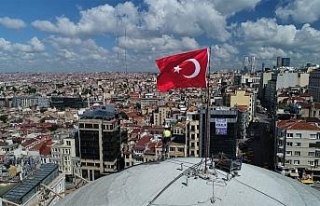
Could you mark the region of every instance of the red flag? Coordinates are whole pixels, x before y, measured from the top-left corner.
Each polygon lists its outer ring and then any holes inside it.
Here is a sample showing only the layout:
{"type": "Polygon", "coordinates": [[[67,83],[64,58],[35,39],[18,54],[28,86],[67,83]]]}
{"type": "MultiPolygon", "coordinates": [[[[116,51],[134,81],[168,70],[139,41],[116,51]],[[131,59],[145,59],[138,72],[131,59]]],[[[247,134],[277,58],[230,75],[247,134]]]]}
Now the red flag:
{"type": "Polygon", "coordinates": [[[208,49],[207,48],[203,49],[197,50],[178,54],[166,57],[156,60],[156,63],[160,71],[160,73],[157,79],[157,87],[160,92],[164,92],[171,89],[180,88],[185,88],[194,87],[205,88],[207,85],[206,77],[208,61],[209,61],[208,49]]]}

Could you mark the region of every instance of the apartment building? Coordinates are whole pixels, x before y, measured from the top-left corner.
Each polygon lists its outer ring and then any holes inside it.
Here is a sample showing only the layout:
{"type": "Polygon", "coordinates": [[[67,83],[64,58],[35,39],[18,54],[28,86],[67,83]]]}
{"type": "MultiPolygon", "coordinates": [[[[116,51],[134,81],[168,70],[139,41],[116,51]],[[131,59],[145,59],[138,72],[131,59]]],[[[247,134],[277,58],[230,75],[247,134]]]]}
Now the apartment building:
{"type": "Polygon", "coordinates": [[[186,144],[186,148],[185,153],[186,151],[186,156],[193,157],[199,157],[200,155],[200,143],[199,145],[200,139],[200,120],[199,122],[200,117],[200,113],[197,111],[187,111],[186,114],[186,124],[185,128],[186,144]]]}
{"type": "Polygon", "coordinates": [[[153,114],[153,121],[154,125],[158,126],[162,126],[164,124],[165,120],[165,119],[170,118],[171,112],[171,108],[169,107],[163,106],[159,106],[153,114]]]}
{"type": "Polygon", "coordinates": [[[278,135],[277,142],[277,164],[278,168],[286,170],[291,169],[297,169],[301,175],[302,172],[306,172],[316,176],[319,175],[320,171],[319,163],[320,157],[320,127],[317,123],[311,122],[307,122],[304,120],[282,120],[277,122],[278,135]]]}
{"type": "Polygon", "coordinates": [[[249,116],[249,121],[252,121],[255,115],[256,94],[256,93],[250,89],[241,88],[237,88],[227,93],[226,96],[225,100],[227,108],[228,107],[236,107],[240,106],[241,107],[245,106],[247,108],[249,116]]]}
{"type": "Polygon", "coordinates": [[[74,167],[72,159],[76,157],[76,153],[75,149],[76,149],[75,143],[75,139],[71,138],[64,138],[61,143],[55,143],[55,144],[51,146],[51,158],[53,162],[59,165],[59,171],[63,172],[67,175],[74,175],[74,172],[73,167],[74,167]]]}

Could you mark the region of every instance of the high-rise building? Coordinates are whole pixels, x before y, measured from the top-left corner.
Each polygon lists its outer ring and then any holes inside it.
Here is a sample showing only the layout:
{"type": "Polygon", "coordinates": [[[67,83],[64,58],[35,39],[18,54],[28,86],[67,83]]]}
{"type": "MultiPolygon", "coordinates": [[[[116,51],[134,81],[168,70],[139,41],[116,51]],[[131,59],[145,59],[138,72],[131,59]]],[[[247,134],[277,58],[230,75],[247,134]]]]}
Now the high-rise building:
{"type": "MultiPolygon", "coordinates": [[[[237,125],[238,111],[236,108],[222,107],[210,107],[209,111],[210,115],[210,146],[209,150],[210,156],[217,155],[221,153],[225,154],[228,158],[232,159],[236,159],[237,136],[238,124],[237,125]]],[[[206,123],[207,119],[206,116],[206,109],[202,107],[201,111],[200,122],[200,154],[204,158],[207,144],[206,141],[206,130],[207,132],[206,123]]]]}
{"type": "Polygon", "coordinates": [[[256,63],[256,59],[255,56],[251,56],[250,59],[250,72],[253,73],[255,72],[256,63]]]}
{"type": "Polygon", "coordinates": [[[315,102],[320,102],[320,69],[316,69],[310,73],[309,80],[309,93],[312,95],[315,102]]]}
{"type": "Polygon", "coordinates": [[[290,67],[290,58],[282,58],[281,61],[281,66],[284,67],[290,67]]]}
{"type": "Polygon", "coordinates": [[[282,58],[281,57],[277,57],[277,65],[276,63],[277,68],[281,67],[282,65],[281,60],[282,58]]]}
{"type": "Polygon", "coordinates": [[[244,58],[243,67],[243,71],[246,72],[250,69],[249,68],[250,61],[248,56],[245,56],[244,58]]]}
{"type": "Polygon", "coordinates": [[[119,121],[116,114],[113,110],[101,109],[97,109],[84,113],[79,120],[79,125],[78,138],[76,138],[76,143],[77,149],[76,154],[81,160],[81,172],[83,177],[90,180],[94,180],[109,173],[115,172],[119,169],[120,165],[120,143],[121,133],[119,121]]]}

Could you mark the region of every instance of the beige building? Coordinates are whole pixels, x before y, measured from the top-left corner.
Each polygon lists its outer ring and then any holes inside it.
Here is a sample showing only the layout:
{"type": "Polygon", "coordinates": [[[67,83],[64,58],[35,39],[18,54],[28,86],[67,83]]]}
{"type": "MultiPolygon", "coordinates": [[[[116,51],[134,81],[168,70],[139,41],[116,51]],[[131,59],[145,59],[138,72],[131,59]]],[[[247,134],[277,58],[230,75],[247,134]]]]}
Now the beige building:
{"type": "Polygon", "coordinates": [[[171,142],[169,146],[169,150],[167,154],[167,157],[170,158],[181,157],[185,157],[185,144],[179,143],[171,142]]]}
{"type": "Polygon", "coordinates": [[[159,106],[157,110],[153,114],[153,119],[154,125],[158,126],[162,126],[165,121],[166,118],[170,118],[171,110],[171,108],[169,107],[163,106],[159,106]]]}
{"type": "Polygon", "coordinates": [[[76,157],[75,146],[75,140],[72,138],[66,138],[62,140],[62,143],[57,143],[51,146],[51,156],[52,162],[53,162],[59,165],[59,171],[63,172],[67,175],[73,175],[73,166],[72,159],[76,157]]]}
{"type": "Polygon", "coordinates": [[[254,117],[255,113],[255,102],[256,96],[254,92],[249,90],[243,89],[235,89],[235,90],[228,93],[226,97],[226,106],[231,107],[246,106],[248,109],[249,117],[249,121],[252,121],[254,117]]]}
{"type": "Polygon", "coordinates": [[[199,124],[199,112],[195,111],[191,112],[189,110],[186,114],[186,119],[187,117],[185,131],[186,138],[187,142],[186,140],[185,156],[194,157],[199,157],[200,155],[199,139],[200,135],[199,124]]]}

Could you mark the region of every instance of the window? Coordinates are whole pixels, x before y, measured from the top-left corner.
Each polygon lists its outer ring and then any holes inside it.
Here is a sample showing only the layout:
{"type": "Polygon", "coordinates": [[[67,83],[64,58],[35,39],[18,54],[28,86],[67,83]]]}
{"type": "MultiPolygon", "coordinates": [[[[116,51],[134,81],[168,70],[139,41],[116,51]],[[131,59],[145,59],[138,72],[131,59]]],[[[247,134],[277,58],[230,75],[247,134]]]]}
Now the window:
{"type": "Polygon", "coordinates": [[[184,152],[184,148],[178,148],[179,153],[180,152],[184,152]]]}
{"type": "Polygon", "coordinates": [[[293,133],[287,133],[287,137],[290,138],[294,137],[293,136],[293,133]]]}
{"type": "Polygon", "coordinates": [[[292,146],[294,144],[291,142],[287,142],[286,145],[288,146],[292,146]]]}
{"type": "Polygon", "coordinates": [[[71,141],[66,141],[66,144],[69,146],[71,146],[71,141]]]}
{"type": "Polygon", "coordinates": [[[317,134],[310,134],[310,139],[317,139],[317,134]]]}
{"type": "Polygon", "coordinates": [[[295,151],[294,154],[296,156],[300,156],[301,154],[301,152],[299,151],[295,151]]]}
{"type": "Polygon", "coordinates": [[[294,165],[299,165],[300,164],[300,160],[294,160],[294,165]]]}
{"type": "Polygon", "coordinates": [[[302,138],[302,134],[300,133],[296,133],[296,138],[302,138]]]}
{"type": "Polygon", "coordinates": [[[314,161],[308,161],[308,163],[310,166],[314,166],[314,161]]]}
{"type": "Polygon", "coordinates": [[[311,157],[315,156],[315,152],[308,152],[308,156],[313,156],[311,157]]]}
{"type": "Polygon", "coordinates": [[[286,160],[286,162],[284,163],[288,164],[292,164],[292,160],[286,160]]]}
{"type": "Polygon", "coordinates": [[[175,151],[175,148],[174,147],[170,147],[170,151],[173,152],[175,151]]]}
{"type": "Polygon", "coordinates": [[[301,143],[300,142],[296,142],[295,144],[294,142],[294,146],[300,147],[301,145],[301,143]]]}
{"type": "Polygon", "coordinates": [[[286,151],[286,155],[288,156],[292,156],[292,151],[286,151]]]}

